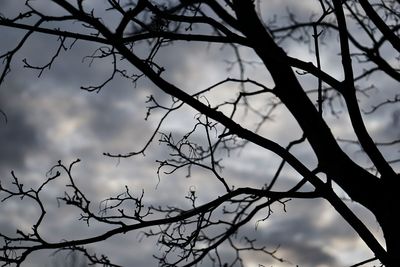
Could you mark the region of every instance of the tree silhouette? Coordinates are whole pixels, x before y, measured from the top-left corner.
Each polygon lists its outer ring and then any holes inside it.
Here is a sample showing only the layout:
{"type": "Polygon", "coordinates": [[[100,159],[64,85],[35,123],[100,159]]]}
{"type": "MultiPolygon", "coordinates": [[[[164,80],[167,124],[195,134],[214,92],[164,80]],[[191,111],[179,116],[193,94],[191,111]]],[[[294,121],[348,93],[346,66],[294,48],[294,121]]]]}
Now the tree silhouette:
{"type": "MultiPolygon", "coordinates": [[[[206,174],[215,178],[215,187],[222,186],[225,191],[211,200],[199,201],[195,186],[191,188],[186,197],[192,208],[186,209],[172,205],[156,206],[146,204],[144,194],[133,194],[127,186],[124,192],[101,203],[99,212],[74,180],[73,168],[79,159],[67,165],[60,161],[50,170],[45,181],[36,189],[24,187],[20,179],[12,172],[13,185],[0,187],[4,201],[14,198],[24,198],[37,204],[40,211],[30,233],[18,229],[16,235],[0,234],[3,241],[1,260],[4,266],[23,263],[31,253],[42,250],[75,250],[86,256],[89,263],[115,266],[108,257],[87,252],[86,246],[129,232],[144,232],[145,237],[156,237],[164,252],[158,258],[160,266],[191,266],[202,263],[207,257],[216,266],[245,265],[242,254],[248,251],[262,252],[280,261],[286,260],[249,238],[236,239],[237,232],[260,215],[267,221],[275,204],[284,206],[288,199],[325,199],[354,230],[375,256],[353,266],[358,266],[377,260],[387,267],[397,266],[400,261],[400,228],[396,218],[398,210],[400,179],[394,168],[399,159],[381,151],[394,151],[400,142],[397,135],[385,142],[371,137],[364,120],[366,114],[392,108],[400,101],[398,93],[385,100],[377,100],[369,110],[361,109],[360,96],[368,94],[370,77],[399,82],[398,60],[400,45],[398,34],[399,2],[394,0],[378,1],[327,0],[313,1],[315,16],[299,19],[289,9],[285,17],[264,21],[263,17],[268,11],[269,2],[246,0],[183,0],[179,1],[121,0],[106,0],[100,4],[81,0],[72,1],[60,0],[45,1],[51,8],[38,7],[35,2],[27,0],[15,16],[1,14],[0,25],[22,31],[24,35],[15,46],[0,56],[4,63],[0,83],[4,81],[22,47],[28,46],[35,33],[57,38],[58,44],[53,53],[45,51],[50,60],[44,65],[36,65],[24,58],[24,67],[44,75],[47,70],[60,63],[57,58],[85,41],[97,46],[95,52],[87,57],[94,64],[102,60],[108,62],[110,73],[100,84],[84,85],[80,89],[97,92],[105,89],[118,75],[136,83],[146,78],[171,99],[167,104],[154,95],[149,96],[147,118],[155,111],[164,112],[153,132],[148,132],[148,140],[140,150],[124,153],[104,153],[109,157],[122,159],[139,156],[146,152],[151,144],[158,141],[170,150],[169,157],[159,161],[158,174],[180,174],[180,169],[186,169],[189,176],[194,168],[203,169],[206,174]],[[191,46],[198,43],[204,46],[232,49],[225,60],[232,75],[205,88],[186,88],[168,76],[168,69],[159,58],[165,47],[179,45],[191,46]],[[46,213],[41,191],[64,176],[68,181],[65,194],[58,198],[59,204],[78,207],[83,221],[107,224],[112,228],[91,237],[50,242],[43,237],[40,229],[46,213]],[[252,144],[281,158],[274,174],[263,187],[237,186],[223,175],[221,157],[252,144]],[[289,111],[303,134],[287,144],[267,138],[271,121],[281,108],[289,111]],[[161,130],[168,117],[188,107],[197,112],[193,129],[181,136],[161,130]],[[346,197],[368,209],[375,217],[383,232],[385,245],[381,245],[365,224],[348,206],[340,192],[345,192],[346,197]],[[349,119],[356,139],[339,139],[332,133],[326,113],[335,115],[339,108],[349,119]],[[357,144],[370,161],[370,166],[357,163],[343,149],[342,143],[357,144]],[[284,191],[275,186],[283,176],[282,171],[288,165],[296,171],[297,181],[284,191]],[[313,167],[291,152],[292,147],[306,145],[317,160],[313,167]],[[292,52],[293,43],[308,46],[314,55],[313,63],[292,52]],[[340,61],[332,71],[324,70],[321,58],[330,52],[332,57],[339,55],[340,61]],[[235,251],[235,258],[227,264],[220,254],[221,248],[227,246],[235,251]],[[257,71],[270,78],[259,80],[251,78],[250,71],[257,71]],[[257,123],[248,125],[242,118],[251,113],[257,123]],[[265,99],[261,108],[256,104],[265,99]],[[317,81],[314,88],[309,81],[317,81]]],[[[0,110],[6,119],[7,111],[0,110]]]]}

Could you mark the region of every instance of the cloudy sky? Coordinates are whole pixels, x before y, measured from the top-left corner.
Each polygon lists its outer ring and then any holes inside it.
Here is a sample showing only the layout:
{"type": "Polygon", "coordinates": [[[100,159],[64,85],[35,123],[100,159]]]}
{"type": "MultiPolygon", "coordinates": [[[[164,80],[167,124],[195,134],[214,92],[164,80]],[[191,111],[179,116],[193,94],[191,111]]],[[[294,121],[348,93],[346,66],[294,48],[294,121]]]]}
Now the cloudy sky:
{"type": "MultiPolygon", "coordinates": [[[[104,156],[103,152],[122,153],[140,150],[154,130],[163,112],[155,109],[149,119],[145,121],[148,96],[152,95],[162,104],[170,104],[170,98],[163,94],[148,81],[141,79],[135,84],[118,76],[98,93],[81,90],[81,86],[101,84],[110,74],[110,61],[101,59],[91,64],[85,56],[92,54],[97,46],[80,40],[68,51],[62,51],[51,69],[45,71],[40,78],[37,71],[24,68],[22,60],[26,58],[32,65],[46,64],[57,47],[57,39],[36,33],[16,56],[11,67],[11,72],[0,87],[0,108],[7,117],[0,116],[0,179],[2,184],[9,185],[12,171],[28,186],[37,187],[58,159],[67,164],[78,158],[82,160],[73,170],[73,175],[85,194],[95,202],[123,192],[126,184],[137,194],[144,188],[146,203],[157,204],[187,205],[185,198],[190,188],[196,188],[201,202],[219,195],[223,190],[208,173],[195,169],[189,179],[184,171],[169,176],[161,175],[160,181],[157,175],[158,160],[164,160],[169,149],[155,140],[146,153],[133,158],[118,160],[104,156]]],[[[242,231],[256,238],[272,250],[280,245],[278,256],[289,260],[284,263],[259,255],[248,257],[248,266],[316,266],[348,266],[373,256],[355,233],[326,202],[319,200],[293,200],[287,203],[287,212],[277,205],[270,219],[256,226],[254,222],[246,226],[242,231]]],[[[192,92],[203,89],[225,78],[234,52],[230,48],[192,43],[185,43],[163,48],[156,59],[166,67],[165,77],[192,92]]],[[[223,174],[232,185],[262,187],[273,175],[280,161],[275,155],[249,144],[245,149],[234,152],[223,160],[223,174]]],[[[105,230],[107,226],[97,225],[88,228],[84,222],[78,222],[79,211],[66,207],[58,207],[56,198],[63,195],[65,181],[60,180],[42,193],[49,212],[40,231],[50,240],[55,241],[93,235],[105,230]]],[[[96,252],[105,253],[118,264],[125,266],[156,266],[157,262],[151,255],[162,253],[154,239],[141,239],[139,233],[130,233],[91,247],[96,252]]],[[[30,229],[38,209],[25,200],[13,199],[1,204],[0,232],[14,234],[16,228],[30,229]]],[[[394,106],[366,117],[367,125],[378,142],[399,138],[400,110],[394,106]]],[[[261,130],[261,134],[278,142],[284,146],[301,135],[293,119],[283,107],[278,107],[271,122],[261,130]]],[[[190,130],[195,122],[196,112],[185,107],[167,119],[161,131],[179,136],[190,130]]],[[[370,98],[362,97],[362,106],[366,110],[383,99],[394,96],[396,83],[378,76],[371,78],[377,89],[370,91],[370,98]]],[[[354,139],[345,110],[336,102],[338,113],[334,115],[326,108],[325,117],[337,137],[354,139]]],[[[340,79],[342,73],[334,64],[340,62],[337,47],[326,45],[322,53],[323,69],[340,79]]],[[[0,54],[15,46],[24,32],[0,26],[0,54]]],[[[263,20],[267,21],[275,15],[285,22],[286,1],[270,1],[263,20]]],[[[290,3],[290,9],[301,19],[309,18],[318,1],[309,0],[297,5],[290,3]]],[[[24,266],[51,266],[57,260],[46,252],[31,255],[24,266]]],[[[288,42],[285,47],[288,53],[310,61],[314,60],[308,46],[288,42]]],[[[207,98],[212,103],[232,99],[239,88],[228,85],[207,98]]],[[[348,204],[362,218],[366,220],[372,232],[379,237],[381,233],[370,214],[356,203],[348,204]]],[[[268,76],[258,64],[247,66],[246,76],[270,84],[268,76]]],[[[300,145],[292,152],[311,167],[316,163],[307,145],[300,145]]],[[[6,16],[19,13],[17,0],[0,1],[0,13],[6,16]]],[[[357,146],[343,144],[344,149],[358,162],[364,166],[369,164],[357,146]]],[[[293,185],[297,178],[292,168],[285,168],[279,186],[283,188],[293,185]]],[[[258,119],[251,113],[236,118],[243,125],[253,126],[258,119]]],[[[265,103],[274,100],[261,98],[254,101],[254,106],[266,112],[265,103]]],[[[316,81],[307,77],[298,76],[306,87],[315,89],[316,81]]],[[[385,154],[388,159],[396,158],[397,149],[386,149],[385,154]]],[[[252,61],[255,55],[243,49],[242,56],[252,61]]],[[[55,12],[45,1],[37,1],[37,5],[55,12]]],[[[237,77],[237,65],[233,65],[230,77],[237,77]]],[[[327,37],[337,41],[334,33],[327,37]]],[[[129,74],[137,71],[128,67],[129,74]]],[[[107,22],[112,25],[112,16],[107,22]]]]}

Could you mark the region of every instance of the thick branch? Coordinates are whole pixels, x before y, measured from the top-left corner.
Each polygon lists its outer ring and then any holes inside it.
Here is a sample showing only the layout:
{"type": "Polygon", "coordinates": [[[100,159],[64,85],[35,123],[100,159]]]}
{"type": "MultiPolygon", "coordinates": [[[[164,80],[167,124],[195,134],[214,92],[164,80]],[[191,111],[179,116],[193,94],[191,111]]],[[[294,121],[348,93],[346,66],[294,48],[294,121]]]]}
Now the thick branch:
{"type": "Polygon", "coordinates": [[[368,132],[362,119],[356,96],[350,52],[348,41],[347,27],[343,10],[342,5],[340,0],[334,0],[335,11],[338,22],[343,69],[345,77],[343,95],[345,98],[353,128],[363,148],[383,177],[395,177],[396,175],[375,144],[368,132]]]}
{"type": "Polygon", "coordinates": [[[351,90],[355,93],[354,83],[353,70],[351,59],[350,50],[348,42],[348,36],[346,22],[342,5],[340,0],[332,0],[335,8],[335,13],[337,18],[340,41],[340,48],[344,73],[345,78],[346,90],[351,90]]]}
{"type": "Polygon", "coordinates": [[[362,7],[368,16],[374,23],[384,36],[399,53],[400,53],[400,40],[398,36],[392,31],[380,17],[373,8],[370,3],[366,0],[359,0],[359,2],[362,7]]]}
{"type": "Polygon", "coordinates": [[[374,205],[369,198],[371,192],[375,191],[378,186],[378,179],[354,163],[339,147],[329,128],[321,117],[313,104],[307,96],[298,81],[290,66],[292,61],[288,60],[284,51],[276,45],[271,36],[267,33],[254,10],[254,6],[248,1],[235,1],[237,8],[236,12],[242,28],[242,32],[247,36],[253,47],[269,71],[276,85],[275,93],[282,101],[291,112],[296,119],[303,130],[319,161],[320,168],[330,176],[349,194],[352,199],[370,207],[374,205]],[[364,189],[359,188],[359,184],[364,184],[364,189]]]}

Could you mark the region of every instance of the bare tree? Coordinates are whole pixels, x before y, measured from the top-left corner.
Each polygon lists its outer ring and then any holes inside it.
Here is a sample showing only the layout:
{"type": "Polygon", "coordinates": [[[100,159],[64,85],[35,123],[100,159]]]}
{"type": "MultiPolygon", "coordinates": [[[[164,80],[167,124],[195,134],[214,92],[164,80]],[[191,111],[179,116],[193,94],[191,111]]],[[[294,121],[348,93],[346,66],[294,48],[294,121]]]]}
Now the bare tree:
{"type": "MultiPolygon", "coordinates": [[[[167,205],[163,207],[144,205],[144,196],[132,194],[127,186],[125,192],[102,202],[100,213],[76,183],[72,171],[78,160],[69,165],[59,161],[51,170],[45,181],[36,189],[27,189],[16,175],[12,172],[13,186],[0,186],[4,201],[17,197],[29,199],[38,205],[40,212],[31,232],[18,231],[16,236],[1,234],[3,241],[1,260],[4,266],[23,263],[31,253],[42,250],[71,250],[83,252],[90,263],[116,267],[106,256],[89,253],[85,247],[128,232],[145,231],[145,236],[158,238],[158,242],[163,245],[163,254],[158,257],[160,266],[194,266],[208,258],[217,266],[244,265],[242,254],[246,251],[258,251],[282,261],[275,252],[251,239],[237,240],[234,234],[260,214],[267,219],[275,203],[285,206],[287,199],[325,199],[354,230],[375,256],[353,266],[358,266],[376,260],[389,267],[397,266],[400,261],[400,228],[396,218],[399,208],[400,177],[394,169],[400,158],[387,159],[380,147],[398,148],[399,140],[374,140],[366,127],[359,98],[370,90],[367,79],[374,75],[399,82],[398,58],[400,50],[399,31],[399,2],[392,0],[381,1],[325,0],[314,1],[315,15],[307,19],[298,20],[295,13],[288,12],[284,19],[262,21],[270,2],[246,0],[183,0],[179,1],[125,0],[106,0],[99,4],[81,0],[72,1],[62,0],[43,1],[54,6],[54,13],[38,8],[35,1],[27,1],[15,17],[4,14],[0,17],[0,25],[25,32],[16,46],[0,56],[4,63],[0,81],[4,81],[16,56],[35,34],[58,37],[58,46],[45,65],[37,66],[24,59],[25,67],[38,72],[39,76],[56,64],[58,56],[83,42],[96,44],[98,49],[89,57],[95,65],[98,59],[109,59],[110,76],[97,85],[81,86],[88,91],[108,90],[107,86],[117,75],[132,80],[148,79],[171,99],[166,106],[154,96],[149,97],[148,117],[154,109],[165,112],[142,149],[124,154],[108,152],[106,156],[121,159],[144,154],[152,143],[157,140],[171,149],[170,157],[160,161],[158,173],[172,174],[182,169],[203,168],[226,192],[205,203],[198,203],[196,189],[190,190],[187,197],[193,208],[187,209],[167,205]],[[164,48],[171,45],[191,45],[195,43],[231,48],[233,57],[225,59],[231,66],[233,77],[228,77],[206,88],[183,88],[168,78],[166,67],[158,59],[164,48]],[[40,194],[47,186],[62,176],[69,180],[65,195],[58,199],[60,203],[78,208],[84,221],[108,224],[113,228],[93,237],[51,242],[41,235],[41,224],[47,213],[40,194]],[[238,187],[222,174],[221,153],[238,149],[250,144],[258,146],[280,157],[281,161],[275,173],[262,188],[238,187]],[[287,145],[278,143],[263,135],[277,108],[283,106],[289,111],[303,133],[287,145]],[[160,131],[167,117],[188,106],[197,112],[193,129],[182,136],[160,131]],[[358,203],[373,213],[384,234],[385,246],[381,245],[362,220],[358,218],[339,194],[342,190],[353,201],[358,203]],[[335,113],[339,107],[350,119],[355,140],[339,139],[332,134],[325,112],[335,113]],[[338,78],[322,68],[321,55],[333,52],[323,42],[336,46],[342,61],[335,68],[343,78],[338,78]],[[342,146],[343,142],[358,145],[370,160],[372,166],[361,166],[345,153],[342,146]],[[275,188],[285,166],[290,166],[297,172],[298,180],[287,190],[281,191],[275,188]],[[311,167],[289,151],[298,144],[308,144],[318,163],[311,167]],[[315,55],[315,63],[305,61],[299,56],[292,56],[288,43],[305,43],[315,55]],[[236,251],[236,258],[228,264],[220,257],[219,248],[227,245],[236,251]],[[270,81],[247,78],[249,68],[254,68],[272,77],[270,81]],[[240,115],[250,111],[258,119],[255,127],[245,127],[240,115]],[[254,105],[254,100],[266,97],[263,110],[254,105]],[[311,78],[318,84],[312,88],[301,79],[311,78]],[[209,97],[216,91],[226,97],[222,99],[209,97]],[[109,22],[110,15],[117,23],[109,22]]],[[[367,113],[391,107],[399,102],[399,93],[391,98],[378,102],[367,113]]]]}

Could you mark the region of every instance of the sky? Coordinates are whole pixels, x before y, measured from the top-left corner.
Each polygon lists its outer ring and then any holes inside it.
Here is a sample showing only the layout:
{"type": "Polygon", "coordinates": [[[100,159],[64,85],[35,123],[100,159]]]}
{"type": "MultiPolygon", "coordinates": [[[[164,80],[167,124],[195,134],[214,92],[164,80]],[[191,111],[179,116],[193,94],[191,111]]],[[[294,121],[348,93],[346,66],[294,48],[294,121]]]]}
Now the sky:
{"type": "MultiPolygon", "coordinates": [[[[186,197],[190,189],[195,188],[201,203],[222,194],[223,188],[210,174],[194,168],[190,179],[183,170],[171,175],[157,175],[158,160],[163,160],[169,153],[168,147],[159,142],[157,136],[144,155],[119,160],[107,157],[103,153],[123,153],[140,150],[154,131],[163,112],[154,109],[149,119],[145,120],[149,96],[153,95],[160,103],[168,105],[172,100],[143,77],[135,84],[118,76],[99,92],[89,92],[79,89],[83,86],[99,84],[110,75],[110,61],[98,60],[91,63],[85,56],[92,54],[96,46],[87,42],[78,41],[70,50],[61,52],[53,67],[38,77],[38,71],[23,68],[23,59],[34,65],[45,64],[57,46],[57,39],[37,33],[19,52],[4,83],[0,87],[0,109],[6,114],[6,118],[0,117],[0,180],[3,185],[10,185],[11,171],[28,187],[35,187],[46,179],[48,171],[60,160],[67,165],[78,158],[82,161],[73,168],[73,175],[82,190],[95,203],[123,192],[126,185],[137,194],[144,190],[146,203],[188,206],[186,197]]],[[[269,219],[258,224],[254,220],[241,230],[272,250],[279,246],[277,255],[289,261],[281,263],[265,255],[246,256],[246,266],[302,266],[331,267],[348,266],[371,257],[371,253],[354,232],[326,201],[320,200],[292,200],[286,204],[286,211],[279,205],[273,206],[274,212],[269,219]]],[[[231,75],[238,77],[237,65],[228,73],[233,54],[232,49],[200,43],[183,43],[163,48],[156,58],[167,69],[164,77],[191,92],[201,90],[231,75]]],[[[58,207],[57,197],[63,195],[66,181],[65,176],[44,191],[43,195],[48,213],[40,230],[46,238],[55,242],[67,238],[90,236],[108,229],[105,225],[87,225],[79,220],[79,211],[69,207],[58,207]]],[[[280,161],[276,156],[253,145],[248,145],[243,149],[233,152],[228,156],[223,153],[223,174],[234,186],[252,186],[261,188],[273,175],[280,161]]],[[[142,239],[140,233],[134,232],[88,247],[98,253],[105,253],[118,264],[125,266],[156,266],[157,262],[151,255],[160,255],[162,250],[154,238],[142,239]]],[[[37,207],[25,200],[11,199],[0,204],[0,232],[13,234],[16,228],[29,229],[37,214],[37,207]]],[[[366,117],[366,123],[373,137],[380,141],[399,138],[400,109],[394,105],[366,117]]],[[[273,119],[259,133],[285,146],[291,140],[299,138],[301,134],[294,120],[284,107],[279,106],[275,111],[273,119]]],[[[318,1],[297,2],[271,1],[263,8],[264,20],[268,21],[274,14],[284,22],[286,5],[301,19],[308,17],[318,1]]],[[[161,130],[166,133],[172,132],[177,138],[189,131],[194,125],[197,112],[186,106],[167,119],[161,130]]],[[[392,97],[397,87],[391,80],[378,75],[371,78],[377,89],[369,91],[370,98],[362,97],[362,106],[366,110],[383,99],[392,97]]],[[[324,115],[336,137],[354,139],[344,108],[334,102],[339,114],[332,114],[327,106],[324,115]]],[[[334,76],[340,78],[341,74],[336,65],[340,60],[337,49],[331,42],[322,47],[322,67],[334,76]]],[[[51,252],[45,251],[31,255],[23,266],[54,266],[64,255],[50,256],[51,252]]],[[[24,32],[0,26],[1,54],[15,45],[24,32]]],[[[213,104],[233,97],[239,91],[236,85],[226,85],[203,100],[213,104]]],[[[286,51],[307,61],[314,61],[311,49],[306,45],[289,42],[284,45],[286,51]]],[[[357,204],[348,202],[355,213],[365,220],[373,233],[380,239],[381,232],[370,213],[357,204]]],[[[246,75],[272,86],[270,77],[257,63],[247,66],[246,75]]],[[[315,159],[310,152],[310,148],[305,144],[295,148],[292,152],[310,167],[315,165],[315,159]]],[[[366,167],[369,163],[358,147],[350,144],[343,144],[343,148],[357,162],[366,167]]],[[[278,186],[285,189],[299,179],[293,169],[286,167],[278,186]]],[[[0,1],[0,13],[5,15],[18,13],[18,2],[9,0],[0,1]]],[[[253,127],[257,120],[253,112],[235,118],[243,125],[253,127]]],[[[260,110],[266,112],[266,102],[275,100],[260,98],[251,103],[260,110]]],[[[303,85],[315,89],[316,81],[308,77],[298,76],[303,85]]],[[[383,151],[389,160],[399,155],[395,147],[383,151]]],[[[43,0],[36,3],[45,11],[57,12],[43,0]]],[[[245,59],[254,60],[252,51],[240,50],[245,59]]],[[[128,65],[128,73],[137,73],[135,69],[128,65]]],[[[193,136],[204,142],[204,134],[193,136]]],[[[107,21],[111,26],[116,18],[111,17],[107,21]]],[[[231,257],[231,251],[224,251],[224,256],[231,257]]],[[[145,44],[137,49],[141,52],[147,48],[145,44]]],[[[338,40],[332,33],[329,40],[338,40]]],[[[70,24],[71,29],[79,26],[70,24]]]]}

